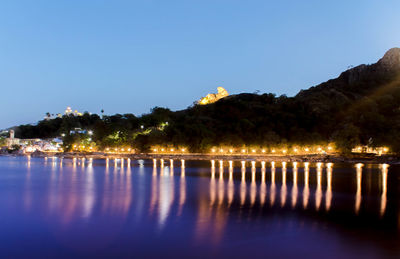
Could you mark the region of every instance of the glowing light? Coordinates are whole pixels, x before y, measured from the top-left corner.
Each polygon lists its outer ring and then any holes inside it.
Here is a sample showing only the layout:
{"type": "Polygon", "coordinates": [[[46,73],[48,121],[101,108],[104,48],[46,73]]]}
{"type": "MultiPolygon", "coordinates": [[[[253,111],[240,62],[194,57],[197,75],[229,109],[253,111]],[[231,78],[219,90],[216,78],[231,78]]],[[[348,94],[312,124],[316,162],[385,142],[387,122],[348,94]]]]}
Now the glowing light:
{"type": "Polygon", "coordinates": [[[111,149],[107,148],[106,147],[106,151],[109,151],[111,149]]]}
{"type": "Polygon", "coordinates": [[[233,151],[233,149],[229,149],[229,152],[232,153],[233,151]]]}
{"type": "Polygon", "coordinates": [[[116,151],[118,151],[118,148],[113,149],[116,151]]]}
{"type": "Polygon", "coordinates": [[[286,150],[282,150],[282,153],[286,153],[288,151],[286,150]]]}
{"type": "Polygon", "coordinates": [[[275,149],[272,149],[271,152],[274,153],[276,152],[275,149]]]}
{"type": "Polygon", "coordinates": [[[220,149],[220,153],[223,153],[224,150],[222,149],[220,149]]]}
{"type": "Polygon", "coordinates": [[[294,152],[296,152],[297,154],[298,150],[297,148],[296,148],[294,148],[294,152]]]}
{"type": "Polygon", "coordinates": [[[161,151],[164,152],[164,148],[162,148],[161,151]]]}
{"type": "Polygon", "coordinates": [[[88,133],[89,135],[93,135],[93,131],[89,130],[88,133]]]}
{"type": "Polygon", "coordinates": [[[327,147],[328,150],[332,150],[332,147],[330,146],[327,147]]]}
{"type": "Polygon", "coordinates": [[[244,149],[242,149],[242,153],[245,153],[247,151],[244,149]]]}
{"type": "Polygon", "coordinates": [[[266,152],[265,149],[262,149],[262,153],[265,153],[266,152]]]}
{"type": "Polygon", "coordinates": [[[254,153],[257,151],[254,149],[251,151],[254,153]]]}
{"type": "Polygon", "coordinates": [[[317,151],[320,151],[318,152],[322,151],[322,148],[321,147],[318,147],[317,151]]]}
{"type": "Polygon", "coordinates": [[[214,154],[216,150],[214,149],[211,150],[214,154]]]}
{"type": "Polygon", "coordinates": [[[129,153],[131,150],[131,148],[128,148],[129,153]]]}
{"type": "Polygon", "coordinates": [[[181,151],[184,152],[185,152],[185,148],[182,148],[181,151]]]}
{"type": "Polygon", "coordinates": [[[386,147],[384,147],[383,150],[384,152],[388,152],[390,150],[386,147]]]}
{"type": "Polygon", "coordinates": [[[308,152],[309,152],[309,148],[305,148],[305,151],[308,152]]]}
{"type": "Polygon", "coordinates": [[[121,150],[123,153],[125,151],[123,147],[121,150]]]}
{"type": "Polygon", "coordinates": [[[172,152],[175,150],[172,148],[169,150],[172,152]]]}

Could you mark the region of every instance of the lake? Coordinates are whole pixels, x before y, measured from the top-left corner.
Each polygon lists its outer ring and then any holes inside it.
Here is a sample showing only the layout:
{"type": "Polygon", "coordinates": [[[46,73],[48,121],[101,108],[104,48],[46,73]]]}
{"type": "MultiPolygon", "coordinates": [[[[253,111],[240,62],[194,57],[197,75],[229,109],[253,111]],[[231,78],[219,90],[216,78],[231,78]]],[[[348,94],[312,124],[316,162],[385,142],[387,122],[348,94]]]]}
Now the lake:
{"type": "Polygon", "coordinates": [[[10,258],[55,257],[59,258],[84,257],[147,257],[152,258],[179,257],[204,258],[208,257],[237,258],[293,257],[330,258],[400,258],[400,166],[390,165],[311,163],[265,163],[246,161],[226,161],[110,160],[10,157],[0,157],[0,256],[10,258]]]}

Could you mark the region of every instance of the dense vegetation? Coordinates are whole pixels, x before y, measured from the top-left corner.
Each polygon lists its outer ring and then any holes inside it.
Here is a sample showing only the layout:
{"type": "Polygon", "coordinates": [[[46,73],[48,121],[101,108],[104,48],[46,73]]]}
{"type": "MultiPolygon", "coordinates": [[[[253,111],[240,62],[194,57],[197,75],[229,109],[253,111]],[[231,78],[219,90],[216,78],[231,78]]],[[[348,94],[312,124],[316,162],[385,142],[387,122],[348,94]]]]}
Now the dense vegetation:
{"type": "Polygon", "coordinates": [[[374,146],[389,146],[392,151],[400,152],[400,49],[392,49],[376,64],[359,66],[342,73],[338,78],[301,92],[294,97],[276,96],[272,94],[242,94],[230,96],[208,105],[195,105],[185,110],[173,112],[168,109],[156,107],[148,114],[137,117],[132,114],[105,116],[91,115],[86,113],[82,116],[65,116],[56,119],[40,121],[36,126],[22,125],[16,129],[17,136],[24,138],[49,138],[65,134],[64,141],[66,148],[70,149],[73,143],[87,141],[87,134],[70,134],[71,129],[80,128],[93,131],[92,141],[99,147],[128,146],[137,148],[147,152],[152,145],[186,146],[192,151],[207,151],[213,146],[263,146],[316,144],[334,142],[340,150],[346,151],[358,144],[374,146]]]}

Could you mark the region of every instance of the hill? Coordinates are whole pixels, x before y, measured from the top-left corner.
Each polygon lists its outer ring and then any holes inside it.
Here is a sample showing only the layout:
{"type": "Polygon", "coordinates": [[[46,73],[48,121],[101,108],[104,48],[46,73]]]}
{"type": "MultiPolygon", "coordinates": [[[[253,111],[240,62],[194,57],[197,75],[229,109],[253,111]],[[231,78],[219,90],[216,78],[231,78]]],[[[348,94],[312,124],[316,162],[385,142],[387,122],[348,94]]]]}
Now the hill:
{"type": "Polygon", "coordinates": [[[400,152],[400,48],[392,48],[375,64],[358,66],[344,72],[338,77],[306,90],[302,90],[295,97],[277,96],[270,94],[241,94],[229,96],[209,105],[195,105],[184,110],[173,112],[168,109],[156,107],[150,113],[137,118],[131,114],[100,117],[96,115],[85,114],[81,117],[67,116],[48,121],[40,121],[37,126],[21,126],[16,130],[20,137],[49,137],[65,133],[66,148],[70,148],[73,143],[82,142],[85,136],[69,135],[71,129],[78,127],[94,130],[94,134],[92,139],[99,148],[121,145],[133,146],[145,151],[156,145],[183,146],[187,147],[192,151],[207,151],[214,146],[225,146],[234,147],[247,146],[264,147],[325,144],[329,142],[334,142],[341,151],[348,151],[356,145],[363,144],[373,146],[389,146],[394,152],[400,152]]]}

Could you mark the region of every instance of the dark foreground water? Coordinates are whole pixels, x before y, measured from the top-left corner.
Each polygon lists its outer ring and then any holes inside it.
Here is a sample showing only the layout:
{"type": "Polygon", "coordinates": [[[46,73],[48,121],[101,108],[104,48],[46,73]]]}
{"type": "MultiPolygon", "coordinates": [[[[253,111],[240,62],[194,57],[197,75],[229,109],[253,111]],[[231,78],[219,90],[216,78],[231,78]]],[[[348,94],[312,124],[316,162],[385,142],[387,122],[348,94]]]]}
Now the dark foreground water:
{"type": "Polygon", "coordinates": [[[339,164],[277,164],[245,163],[224,161],[221,170],[220,161],[215,161],[213,169],[211,161],[185,161],[183,168],[181,161],[173,161],[173,168],[167,159],[162,167],[159,159],[155,168],[152,160],[140,161],[120,161],[90,160],[82,161],[17,157],[0,157],[0,258],[30,257],[137,257],[177,258],[186,257],[206,257],[249,258],[256,257],[383,258],[400,258],[400,167],[395,166],[339,164]]]}

